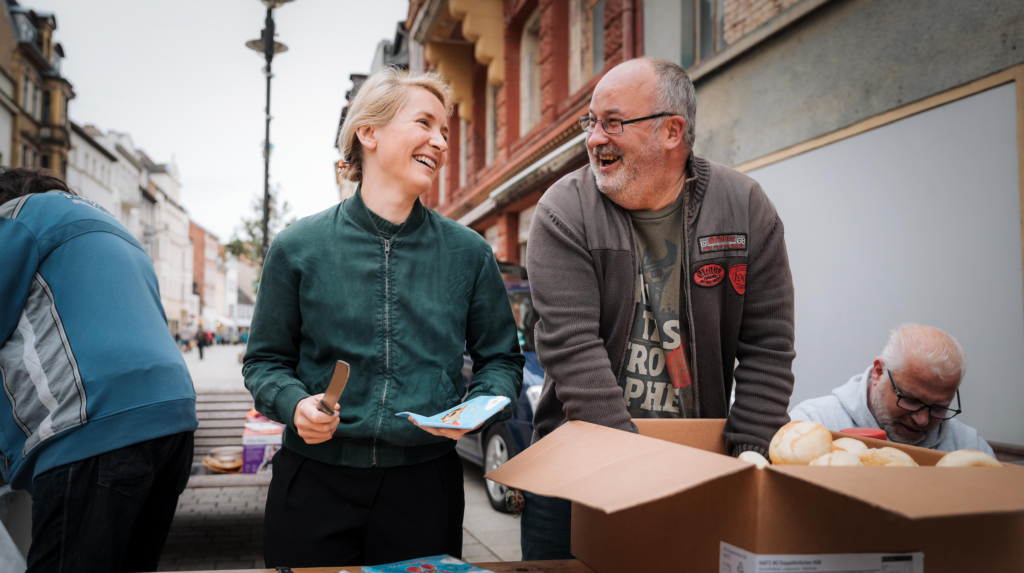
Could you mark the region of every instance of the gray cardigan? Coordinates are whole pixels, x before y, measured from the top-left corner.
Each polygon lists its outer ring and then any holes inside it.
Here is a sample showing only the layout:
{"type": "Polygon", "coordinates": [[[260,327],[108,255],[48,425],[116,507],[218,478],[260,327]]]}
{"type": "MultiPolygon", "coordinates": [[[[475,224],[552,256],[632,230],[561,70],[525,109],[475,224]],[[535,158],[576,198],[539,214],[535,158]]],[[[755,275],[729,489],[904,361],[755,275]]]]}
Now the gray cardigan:
{"type": "MultiPolygon", "coordinates": [[[[782,224],[773,206],[756,181],[732,169],[691,155],[683,229],[684,302],[689,323],[696,417],[703,418],[728,418],[724,434],[733,456],[749,449],[767,455],[767,444],[778,429],[790,420],[786,413],[793,385],[794,295],[782,224]],[[735,377],[737,400],[730,411],[729,398],[735,377]]],[[[534,419],[534,442],[569,420],[580,420],[636,433],[618,384],[633,321],[636,278],[639,269],[630,214],[600,193],[589,164],[556,182],[539,201],[528,241],[527,263],[534,303],[540,317],[535,330],[538,357],[547,374],[534,419]]]]}
{"type": "MultiPolygon", "coordinates": [[[[790,417],[794,420],[814,421],[822,424],[832,431],[839,431],[853,427],[864,427],[880,429],[867,404],[867,382],[870,378],[871,366],[864,373],[854,376],[844,385],[833,390],[831,395],[803,401],[790,412],[790,417]]],[[[971,449],[994,455],[993,450],[985,440],[980,437],[975,429],[962,423],[955,418],[941,423],[919,446],[926,448],[949,452],[961,449],[971,449]]]]}

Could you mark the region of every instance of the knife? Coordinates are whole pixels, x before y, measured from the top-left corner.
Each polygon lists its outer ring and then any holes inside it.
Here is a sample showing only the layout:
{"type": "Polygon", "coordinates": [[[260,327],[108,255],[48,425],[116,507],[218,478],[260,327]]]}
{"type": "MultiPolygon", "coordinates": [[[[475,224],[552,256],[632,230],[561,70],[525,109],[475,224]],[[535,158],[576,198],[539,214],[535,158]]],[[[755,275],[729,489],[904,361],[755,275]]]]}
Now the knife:
{"type": "Polygon", "coordinates": [[[334,407],[337,403],[346,385],[350,371],[350,366],[346,361],[338,360],[331,381],[322,398],[316,406],[323,412],[328,415],[333,416],[335,412],[334,407]]]}

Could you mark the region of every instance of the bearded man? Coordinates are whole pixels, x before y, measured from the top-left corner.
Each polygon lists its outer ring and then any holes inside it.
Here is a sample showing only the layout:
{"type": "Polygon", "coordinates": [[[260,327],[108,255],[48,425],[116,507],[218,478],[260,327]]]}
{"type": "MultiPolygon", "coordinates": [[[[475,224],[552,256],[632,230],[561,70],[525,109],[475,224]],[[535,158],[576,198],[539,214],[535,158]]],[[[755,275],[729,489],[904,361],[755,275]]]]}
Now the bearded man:
{"type": "Polygon", "coordinates": [[[971,449],[994,455],[991,447],[974,428],[952,418],[960,414],[959,389],[966,372],[966,356],[959,342],[952,336],[936,328],[907,323],[893,330],[886,346],[865,372],[852,377],[846,384],[833,390],[831,395],[804,401],[790,412],[792,419],[819,422],[834,432],[857,426],[884,430],[889,441],[949,452],[961,449],[971,449]]]}
{"type": "MultiPolygon", "coordinates": [[[[554,183],[539,202],[529,237],[527,259],[533,297],[540,319],[536,326],[536,348],[547,375],[534,419],[536,442],[568,420],[579,420],[636,433],[632,418],[728,418],[723,435],[733,456],[752,450],[766,456],[770,439],[789,419],[786,412],[793,386],[794,294],[781,219],[757,182],[739,172],[693,155],[696,103],[694,88],[683,68],[664,60],[643,58],[623,63],[609,71],[595,88],[588,115],[580,119],[587,136],[590,164],[554,183]],[[729,408],[735,379],[735,403],[729,408]]],[[[570,558],[570,502],[526,493],[521,528],[524,560],[570,558]]]]}

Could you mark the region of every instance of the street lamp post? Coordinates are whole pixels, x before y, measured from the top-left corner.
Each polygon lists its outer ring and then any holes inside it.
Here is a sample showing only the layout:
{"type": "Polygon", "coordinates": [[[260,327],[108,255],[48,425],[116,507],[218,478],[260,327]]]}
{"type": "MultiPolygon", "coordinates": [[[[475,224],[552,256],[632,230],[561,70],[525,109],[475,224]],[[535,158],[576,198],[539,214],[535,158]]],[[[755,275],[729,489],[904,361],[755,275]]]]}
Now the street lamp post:
{"type": "Polygon", "coordinates": [[[273,17],[273,10],[293,0],[261,0],[267,8],[265,26],[261,33],[261,39],[246,41],[246,46],[263,55],[266,61],[266,95],[264,157],[265,169],[262,232],[262,254],[265,261],[269,245],[269,175],[270,153],[270,124],[271,120],[270,107],[271,84],[272,74],[271,65],[274,54],[287,51],[287,45],[274,41],[275,31],[275,23],[273,17]]]}

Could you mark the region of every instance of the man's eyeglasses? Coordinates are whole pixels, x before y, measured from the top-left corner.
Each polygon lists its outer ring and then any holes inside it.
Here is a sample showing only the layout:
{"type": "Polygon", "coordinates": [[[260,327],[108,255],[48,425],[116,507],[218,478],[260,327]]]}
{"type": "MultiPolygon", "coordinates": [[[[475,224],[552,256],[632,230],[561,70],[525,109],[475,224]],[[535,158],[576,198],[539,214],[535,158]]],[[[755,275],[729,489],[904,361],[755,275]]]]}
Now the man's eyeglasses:
{"type": "Polygon", "coordinates": [[[951,419],[962,412],[960,408],[961,404],[958,390],[956,391],[957,409],[928,405],[918,400],[903,396],[896,386],[890,371],[888,368],[886,370],[893,388],[898,398],[897,402],[897,406],[905,410],[915,413],[925,408],[929,408],[929,416],[936,419],[945,420],[951,419]]]}
{"type": "Polygon", "coordinates": [[[579,121],[584,132],[588,133],[592,133],[596,127],[596,123],[600,123],[605,133],[610,135],[621,134],[625,125],[662,117],[676,115],[668,112],[663,112],[657,114],[641,118],[625,120],[617,118],[598,118],[587,116],[581,117],[579,121]]]}

